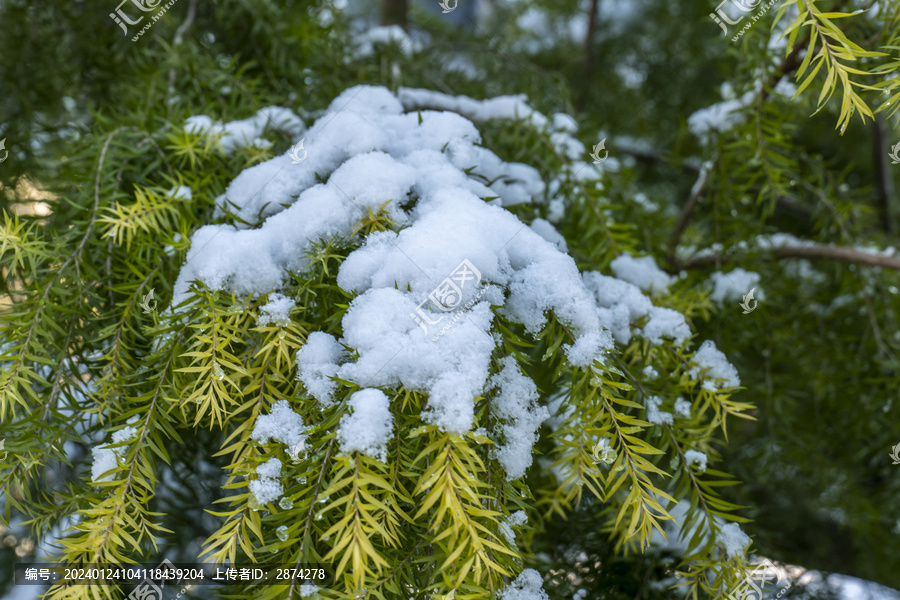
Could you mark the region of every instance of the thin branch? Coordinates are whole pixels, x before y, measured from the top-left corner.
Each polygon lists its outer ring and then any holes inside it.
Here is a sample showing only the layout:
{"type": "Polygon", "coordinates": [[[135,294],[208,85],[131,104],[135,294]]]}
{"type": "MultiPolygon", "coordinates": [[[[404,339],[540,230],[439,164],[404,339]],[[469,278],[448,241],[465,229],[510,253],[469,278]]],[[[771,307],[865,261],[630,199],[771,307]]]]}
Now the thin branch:
{"type": "Polygon", "coordinates": [[[683,233],[686,228],[699,201],[702,196],[706,192],[711,166],[706,166],[705,168],[701,168],[698,179],[694,186],[693,190],[678,219],[670,240],[670,262],[674,262],[674,255],[683,233]]]}
{"type": "MultiPolygon", "coordinates": [[[[774,257],[781,258],[793,258],[824,259],[886,268],[900,271],[900,258],[869,253],[851,248],[845,247],[814,244],[809,246],[781,247],[770,249],[774,257]]],[[[690,259],[678,266],[685,269],[701,268],[726,262],[732,257],[719,254],[710,254],[690,259]]]]}
{"type": "Polygon", "coordinates": [[[892,175],[888,163],[887,148],[889,144],[885,127],[885,118],[883,113],[876,113],[873,125],[873,155],[877,182],[879,206],[881,211],[882,225],[884,232],[891,235],[894,231],[891,213],[891,207],[894,202],[894,191],[892,175]]]}
{"type": "MultiPolygon", "coordinates": [[[[175,51],[182,44],[184,35],[194,22],[197,4],[197,0],[190,0],[187,17],[186,17],[184,22],[178,28],[174,37],[172,49],[175,51]]],[[[174,67],[170,69],[168,76],[168,85],[170,89],[174,86],[176,78],[176,70],[174,67]]]]}

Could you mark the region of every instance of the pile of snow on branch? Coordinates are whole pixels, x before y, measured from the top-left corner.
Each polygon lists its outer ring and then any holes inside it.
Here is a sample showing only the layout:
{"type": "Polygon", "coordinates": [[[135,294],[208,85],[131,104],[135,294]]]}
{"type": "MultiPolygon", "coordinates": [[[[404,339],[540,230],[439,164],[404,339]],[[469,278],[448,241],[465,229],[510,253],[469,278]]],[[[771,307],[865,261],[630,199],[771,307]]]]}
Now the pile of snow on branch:
{"type": "MultiPolygon", "coordinates": [[[[499,456],[510,480],[521,477],[532,461],[531,453],[540,424],[549,417],[532,381],[509,358],[501,372],[490,376],[491,358],[497,344],[492,307],[533,334],[545,327],[550,311],[569,329],[573,340],[563,348],[571,365],[584,368],[604,358],[616,341],[626,345],[635,331],[655,344],[685,342],[692,334],[680,312],[655,306],[639,287],[664,295],[671,280],[649,259],[621,257],[613,267],[617,277],[579,272],[562,238],[548,221],[538,220],[530,227],[505,208],[515,204],[552,202],[552,193],[532,166],[504,161],[484,147],[473,120],[518,119],[540,127],[565,149],[576,144],[574,120],[557,115],[548,120],[516,95],[482,101],[419,90],[400,90],[399,97],[382,87],[357,86],[344,91],[308,130],[295,126],[296,138],[303,133],[307,158],[295,164],[288,153],[242,171],[230,184],[219,202],[249,224],[205,226],[194,233],[190,250],[175,285],[174,306],[190,299],[192,281],[242,296],[271,294],[261,316],[265,324],[281,324],[288,318],[293,302],[280,294],[291,272],[304,273],[315,244],[335,238],[350,240],[368,214],[385,214],[400,231],[377,231],[363,237],[338,270],[337,285],[355,296],[343,318],[341,340],[325,332],[312,332],[296,356],[299,378],[324,409],[334,404],[335,378],[353,382],[362,389],[351,398],[351,412],[340,422],[338,439],[343,452],[357,451],[384,461],[385,445],[393,434],[389,398],[380,391],[403,386],[429,395],[422,419],[446,431],[466,433],[474,426],[475,398],[497,388],[499,456]]],[[[254,437],[291,443],[304,434],[292,417],[288,432],[262,421],[254,437]]],[[[274,463],[258,469],[260,496],[273,496],[277,490],[272,479],[281,466],[274,463]]],[[[723,369],[702,375],[713,382],[723,369]]],[[[281,123],[294,123],[279,114],[281,123]]]]}

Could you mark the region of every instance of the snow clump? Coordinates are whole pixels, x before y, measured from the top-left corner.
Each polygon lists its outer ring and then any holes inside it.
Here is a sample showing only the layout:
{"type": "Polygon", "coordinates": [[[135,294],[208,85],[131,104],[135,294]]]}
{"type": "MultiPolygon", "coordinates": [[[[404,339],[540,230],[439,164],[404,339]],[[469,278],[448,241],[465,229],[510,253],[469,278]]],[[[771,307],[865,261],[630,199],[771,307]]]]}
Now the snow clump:
{"type": "Polygon", "coordinates": [[[251,439],[260,444],[265,444],[269,439],[273,439],[286,445],[292,449],[306,439],[306,430],[302,417],[291,409],[288,401],[283,399],[278,401],[273,405],[269,414],[259,416],[251,434],[251,439]]]}
{"type": "Polygon", "coordinates": [[[215,122],[209,117],[205,115],[194,116],[187,119],[185,126],[185,131],[197,135],[217,136],[223,152],[228,155],[233,154],[238,148],[247,147],[266,148],[272,143],[260,136],[269,128],[287,133],[295,139],[305,130],[305,126],[301,119],[288,109],[282,107],[272,106],[262,108],[251,118],[227,123],[215,122]]]}
{"type": "Polygon", "coordinates": [[[549,597],[542,588],[542,578],[539,572],[529,568],[522,571],[517,578],[510,583],[498,596],[498,600],[549,600],[549,597]]]}
{"type": "Polygon", "coordinates": [[[656,345],[662,344],[665,338],[673,338],[678,346],[691,336],[690,329],[681,314],[671,309],[654,306],[651,300],[634,284],[595,272],[586,272],[582,275],[585,286],[593,295],[597,308],[597,314],[603,327],[611,332],[616,341],[622,344],[628,344],[632,336],[631,325],[642,318],[650,316],[643,329],[643,335],[656,345]]]}
{"type": "Polygon", "coordinates": [[[261,506],[278,499],[283,493],[283,487],[280,480],[282,464],[280,460],[276,458],[272,458],[257,467],[257,473],[258,479],[249,482],[249,488],[257,503],[261,506]]]}
{"type": "Polygon", "coordinates": [[[298,368],[298,378],[304,385],[309,393],[325,407],[331,406],[333,402],[333,394],[338,384],[330,378],[338,373],[338,364],[344,355],[344,351],[342,347],[334,337],[323,332],[312,332],[307,339],[307,343],[297,351],[296,361],[298,368]]]}
{"type": "MultiPolygon", "coordinates": [[[[727,273],[714,272],[710,279],[714,288],[710,298],[721,307],[725,302],[742,301],[744,295],[759,285],[760,274],[737,268],[727,273]]],[[[756,289],[755,296],[757,300],[764,300],[764,295],[762,289],[756,289]]]]}
{"type": "Polygon", "coordinates": [[[703,452],[692,450],[687,450],[685,453],[685,459],[688,465],[696,465],[699,473],[705,472],[707,465],[707,455],[703,452]]]}
{"type": "Polygon", "coordinates": [[[674,408],[676,416],[687,419],[691,418],[692,405],[691,402],[686,400],[682,398],[678,398],[675,403],[674,408]]]}
{"type": "Polygon", "coordinates": [[[737,523],[728,523],[721,526],[716,536],[717,542],[723,545],[728,556],[733,557],[741,556],[747,546],[751,542],[751,538],[745,534],[737,523]]]}
{"type": "Polygon", "coordinates": [[[653,294],[666,293],[672,280],[672,278],[660,269],[652,256],[634,258],[629,253],[625,253],[610,262],[610,266],[617,278],[633,284],[642,290],[653,294]]]}
{"type": "Polygon", "coordinates": [[[387,461],[387,444],[392,437],[393,422],[389,399],[382,391],[375,389],[364,389],[354,393],[349,399],[348,404],[352,412],[343,416],[340,422],[337,434],[340,449],[346,453],[358,451],[383,463],[387,461]]]}
{"type": "Polygon", "coordinates": [[[275,293],[269,296],[267,304],[260,307],[260,314],[257,325],[261,326],[265,326],[273,324],[284,327],[290,323],[290,319],[289,315],[290,311],[295,305],[293,300],[281,294],[275,293]]]}
{"type": "Polygon", "coordinates": [[[694,380],[703,379],[703,389],[712,392],[722,388],[739,387],[741,384],[737,369],[729,363],[725,355],[718,350],[714,342],[710,340],[706,340],[691,360],[699,366],[692,367],[689,373],[694,380]]]}
{"type": "Polygon", "coordinates": [[[647,419],[650,423],[658,425],[672,425],[674,421],[674,417],[671,413],[665,412],[660,410],[663,400],[656,396],[650,396],[645,401],[645,406],[647,410],[647,419]]]}
{"type": "Polygon", "coordinates": [[[500,523],[499,530],[511,547],[515,547],[515,533],[512,528],[522,526],[526,524],[528,519],[526,513],[522,509],[511,514],[500,523]]]}
{"type": "Polygon", "coordinates": [[[514,357],[509,356],[503,359],[503,369],[492,378],[491,383],[500,390],[492,399],[492,408],[497,416],[504,424],[500,427],[505,441],[497,451],[497,457],[504,469],[508,480],[514,480],[524,476],[527,469],[532,463],[532,448],[537,439],[537,432],[542,422],[550,417],[546,407],[537,405],[538,393],[534,382],[522,374],[514,357]]]}

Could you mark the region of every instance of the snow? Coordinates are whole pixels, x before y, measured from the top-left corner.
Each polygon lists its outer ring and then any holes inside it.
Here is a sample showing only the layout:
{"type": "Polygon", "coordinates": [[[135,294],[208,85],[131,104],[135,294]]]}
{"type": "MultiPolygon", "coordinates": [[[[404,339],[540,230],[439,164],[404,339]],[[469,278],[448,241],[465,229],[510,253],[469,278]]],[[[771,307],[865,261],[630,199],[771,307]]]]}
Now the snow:
{"type": "Polygon", "coordinates": [[[501,521],[499,530],[508,543],[510,547],[515,547],[515,531],[511,528],[522,526],[526,524],[528,520],[525,511],[519,510],[510,515],[502,521],[501,521]]]}
{"type": "MultiPolygon", "coordinates": [[[[124,448],[111,448],[108,446],[101,446],[92,449],[93,462],[91,471],[92,475],[92,481],[95,483],[114,480],[114,474],[109,474],[105,476],[101,477],[102,474],[116,467],[123,454],[124,448]]],[[[113,433],[112,438],[112,444],[117,444],[129,441],[138,435],[137,429],[131,426],[127,426],[113,433]]]]}
{"type": "Polygon", "coordinates": [[[539,218],[535,218],[531,224],[530,228],[548,242],[552,243],[562,252],[568,252],[567,244],[564,238],[549,221],[539,218]]]}
{"type": "Polygon", "coordinates": [[[675,403],[674,409],[675,411],[675,415],[681,418],[691,419],[692,403],[682,398],[678,398],[675,403]]]}
{"type": "Polygon", "coordinates": [[[716,536],[716,541],[724,547],[726,554],[730,557],[737,557],[743,555],[744,550],[751,541],[750,537],[745,534],[737,523],[728,523],[721,526],[716,536]]]}
{"type": "MultiPolygon", "coordinates": [[[[617,342],[628,341],[634,321],[647,318],[642,334],[657,344],[670,337],[680,345],[691,333],[681,314],[655,305],[634,284],[598,274],[581,275],[551,223],[538,219],[529,227],[504,207],[542,198],[546,188],[537,171],[528,165],[505,162],[484,147],[474,123],[460,114],[424,109],[417,113],[403,113],[415,105],[452,108],[474,119],[525,118],[549,132],[571,135],[575,122],[559,113],[551,120],[533,110],[517,95],[482,101],[402,88],[397,97],[385,88],[358,85],[341,93],[305,134],[306,160],[293,165],[287,153],[245,170],[233,180],[218,203],[252,225],[211,225],[197,230],[175,285],[174,305],[189,298],[191,281],[241,296],[269,294],[269,302],[260,309],[260,324],[286,323],[291,300],[279,294],[290,272],[304,273],[315,242],[336,238],[353,242],[355,248],[339,268],[336,283],[352,297],[341,324],[341,340],[323,332],[312,332],[297,354],[298,379],[323,408],[333,405],[337,377],[376,394],[399,385],[429,395],[421,418],[447,431],[462,433],[473,427],[475,399],[500,385],[498,409],[516,417],[504,420],[500,433],[506,441],[497,452],[510,478],[520,477],[531,463],[531,445],[546,411],[535,404],[536,392],[527,377],[506,370],[491,379],[491,364],[497,342],[493,334],[494,310],[536,335],[546,325],[549,311],[570,330],[572,341],[563,348],[570,365],[589,367],[617,342]],[[364,234],[354,233],[364,218],[381,210],[398,229],[364,234]],[[465,260],[477,273],[477,279],[448,296],[452,274],[465,260]],[[437,336],[429,335],[429,323],[447,324],[451,314],[454,320],[437,336]],[[454,299],[449,307],[435,302],[438,297],[454,299]],[[489,186],[468,168],[490,180],[500,178],[489,186]],[[505,387],[520,390],[514,398],[505,387]]],[[[634,258],[626,255],[614,261],[613,270],[655,294],[666,290],[671,280],[650,257],[634,258]]],[[[379,426],[368,441],[347,433],[342,444],[380,457],[383,441],[390,438],[390,422],[376,419],[379,426]]],[[[355,431],[368,412],[387,415],[386,401],[359,404],[341,423],[341,431],[355,431]]]]}
{"type": "Polygon", "coordinates": [[[650,379],[655,379],[660,375],[652,365],[646,365],[642,371],[645,378],[650,379]]]}
{"type": "Polygon", "coordinates": [[[678,345],[682,344],[691,334],[689,327],[680,313],[671,309],[654,306],[649,298],[644,295],[636,285],[616,278],[603,275],[597,272],[586,272],[582,275],[586,288],[592,292],[597,306],[597,313],[603,328],[611,332],[615,340],[622,344],[627,344],[631,337],[630,325],[642,317],[649,316],[649,320],[643,328],[642,334],[653,343],[658,345],[663,343],[663,337],[673,338],[678,345]]]}
{"type": "Polygon", "coordinates": [[[336,375],[339,369],[338,363],[343,359],[345,352],[339,342],[332,336],[323,332],[311,332],[308,337],[306,344],[298,350],[296,358],[298,369],[298,378],[304,385],[309,393],[325,407],[330,406],[333,402],[333,394],[338,384],[330,378],[336,375]]]}
{"type": "Polygon", "coordinates": [[[650,319],[643,328],[643,333],[645,337],[653,343],[658,345],[663,343],[663,337],[672,338],[676,345],[680,346],[686,340],[691,336],[691,331],[682,314],[672,309],[657,307],[653,307],[650,312],[650,319]]]}
{"type": "MultiPolygon", "coordinates": [[[[752,89],[737,97],[728,81],[723,83],[721,89],[722,101],[697,111],[690,115],[687,122],[689,131],[706,144],[714,134],[722,133],[732,129],[746,120],[746,109],[756,101],[762,84],[759,80],[752,89]]],[[[796,88],[788,79],[780,80],[773,91],[776,95],[787,98],[792,98],[796,88]]]]}
{"type": "Polygon", "coordinates": [[[272,407],[268,415],[259,416],[250,437],[259,444],[266,444],[271,438],[292,448],[301,443],[307,437],[302,417],[291,409],[288,401],[283,399],[276,402],[272,407]]]}
{"type": "Polygon", "coordinates": [[[764,292],[758,288],[760,278],[759,274],[739,268],[737,268],[727,273],[717,272],[712,273],[710,280],[713,286],[713,291],[710,298],[721,307],[725,302],[742,301],[744,295],[756,287],[755,296],[756,300],[764,300],[764,292]]]}
{"type": "Polygon", "coordinates": [[[171,198],[175,200],[189,201],[193,199],[191,187],[181,185],[183,186],[174,187],[170,190],[167,195],[171,198]]]}
{"type": "Polygon", "coordinates": [[[718,350],[714,342],[706,339],[691,361],[699,365],[691,368],[689,375],[696,380],[703,378],[703,388],[713,393],[719,389],[737,387],[741,385],[738,373],[734,366],[729,363],[725,355],[718,350]]]}
{"type": "Polygon", "coordinates": [[[536,127],[543,127],[548,123],[548,118],[528,105],[524,94],[517,95],[501,96],[485,100],[477,100],[463,95],[455,96],[424,89],[400,88],[397,95],[407,110],[423,106],[445,110],[459,113],[474,121],[484,121],[505,119],[516,120],[528,118],[536,127]]]}
{"type": "Polygon", "coordinates": [[[745,116],[742,111],[752,103],[756,96],[756,92],[751,90],[745,93],[739,98],[729,98],[705,108],[699,110],[688,117],[688,127],[692,134],[701,139],[706,139],[713,133],[719,133],[727,131],[744,121],[745,116]]]}
{"type": "Polygon", "coordinates": [[[647,420],[651,423],[657,425],[672,425],[674,422],[673,414],[659,410],[663,401],[659,396],[651,396],[645,399],[645,406],[647,410],[647,420]]]}
{"type": "Polygon", "coordinates": [[[533,459],[533,446],[538,437],[537,433],[541,423],[550,416],[547,408],[536,404],[538,397],[537,389],[533,381],[522,374],[514,356],[507,356],[502,361],[502,370],[491,378],[491,385],[500,390],[492,399],[492,409],[495,415],[502,423],[500,430],[504,439],[497,452],[497,458],[505,470],[507,479],[514,480],[524,476],[533,459]]]}
{"type": "MultiPolygon", "coordinates": [[[[501,96],[484,100],[478,100],[465,96],[455,96],[424,89],[400,88],[398,95],[406,110],[415,110],[423,108],[433,109],[437,108],[458,113],[475,122],[481,122],[495,120],[523,120],[531,124],[538,130],[549,133],[550,141],[556,153],[571,161],[583,156],[586,151],[584,144],[572,135],[577,132],[577,124],[571,116],[564,113],[556,113],[550,118],[533,108],[527,103],[525,95],[501,96]]],[[[536,173],[529,167],[528,171],[520,170],[517,176],[527,176],[529,190],[543,185],[536,173]]],[[[485,176],[492,180],[495,176],[485,176]]]]}
{"type": "Polygon", "coordinates": [[[190,117],[185,121],[185,131],[192,134],[217,137],[222,150],[227,155],[232,155],[237,148],[248,147],[258,147],[262,148],[272,145],[269,141],[261,137],[267,128],[282,131],[296,138],[304,131],[305,126],[301,119],[288,109],[275,106],[261,108],[252,118],[225,123],[215,122],[207,115],[201,115],[190,117]]]}
{"type": "Polygon", "coordinates": [[[272,458],[257,467],[257,473],[258,479],[249,481],[249,488],[257,503],[261,506],[278,499],[283,493],[283,488],[280,480],[282,464],[280,460],[276,458],[272,458]]]}
{"type": "Polygon", "coordinates": [[[685,459],[688,465],[696,465],[698,472],[701,473],[705,472],[707,467],[707,455],[703,452],[692,450],[687,450],[685,453],[685,459]]]}
{"type": "Polygon", "coordinates": [[[387,461],[387,444],[393,436],[393,419],[390,410],[390,400],[382,391],[375,389],[363,389],[350,396],[348,404],[352,410],[352,414],[346,414],[342,417],[338,428],[337,437],[341,450],[346,453],[358,451],[383,463],[387,461]]]}
{"type": "Polygon", "coordinates": [[[548,595],[542,590],[542,578],[539,572],[533,569],[524,569],[510,584],[499,593],[498,600],[550,600],[548,595]]]}
{"type": "Polygon", "coordinates": [[[633,284],[643,291],[655,294],[667,292],[672,279],[668,274],[659,269],[654,258],[649,256],[634,258],[627,252],[610,262],[610,267],[617,278],[633,284]]]}
{"type": "Polygon", "coordinates": [[[260,307],[260,314],[257,324],[260,326],[267,326],[273,324],[283,327],[290,323],[290,319],[289,315],[290,311],[295,305],[294,301],[290,298],[278,293],[274,293],[269,296],[267,304],[260,307]]]}
{"type": "Polygon", "coordinates": [[[312,584],[301,584],[299,590],[300,588],[300,597],[307,597],[312,596],[321,589],[317,586],[312,584]]]}
{"type": "Polygon", "coordinates": [[[413,52],[421,50],[421,45],[414,43],[413,39],[398,25],[377,26],[354,36],[354,40],[356,44],[356,57],[358,58],[370,56],[375,53],[376,47],[397,44],[405,56],[412,56],[413,52]]]}

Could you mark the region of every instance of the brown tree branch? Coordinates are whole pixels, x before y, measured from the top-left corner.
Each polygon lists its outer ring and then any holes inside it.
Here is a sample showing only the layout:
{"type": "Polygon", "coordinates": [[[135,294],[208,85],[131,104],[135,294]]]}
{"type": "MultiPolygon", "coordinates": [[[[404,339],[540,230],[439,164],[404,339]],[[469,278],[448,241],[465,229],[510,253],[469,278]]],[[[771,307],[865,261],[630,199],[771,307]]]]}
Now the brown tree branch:
{"type": "Polygon", "coordinates": [[[670,251],[669,262],[674,264],[675,260],[675,252],[683,233],[687,226],[698,203],[700,198],[706,191],[710,173],[710,169],[701,169],[698,180],[695,184],[693,192],[684,207],[680,214],[674,230],[670,239],[670,251]]]}
{"type": "MultiPolygon", "coordinates": [[[[791,246],[772,248],[771,251],[774,256],[781,259],[789,258],[826,259],[850,263],[881,267],[900,271],[900,258],[874,254],[847,247],[814,244],[806,246],[791,246]]],[[[693,258],[679,265],[680,269],[702,268],[711,265],[717,265],[728,261],[730,257],[718,254],[711,254],[693,258]]]]}

